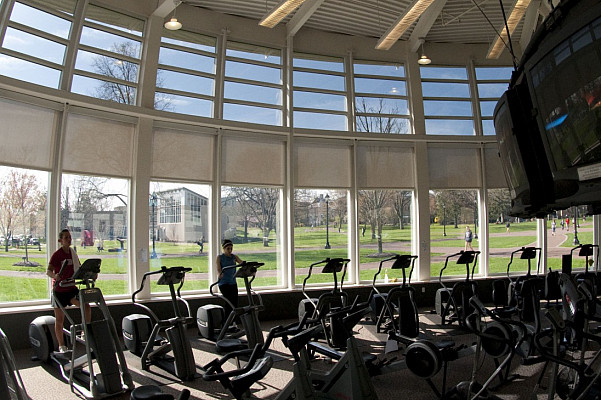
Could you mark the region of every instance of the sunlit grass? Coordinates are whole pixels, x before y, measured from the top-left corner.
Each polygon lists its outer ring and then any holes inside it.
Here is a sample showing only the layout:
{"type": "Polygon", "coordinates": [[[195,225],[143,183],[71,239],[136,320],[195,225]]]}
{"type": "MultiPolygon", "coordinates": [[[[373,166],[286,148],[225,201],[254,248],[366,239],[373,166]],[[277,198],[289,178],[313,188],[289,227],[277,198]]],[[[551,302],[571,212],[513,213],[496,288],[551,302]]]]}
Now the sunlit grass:
{"type": "MultiPolygon", "coordinates": [[[[13,265],[24,260],[24,248],[17,249],[10,247],[8,253],[0,246],[0,270],[33,273],[31,277],[0,276],[0,301],[34,300],[48,298],[48,279],[43,275],[47,264],[46,244],[41,245],[42,252],[35,246],[28,246],[28,260],[38,262],[40,266],[19,266],[13,265]]],[[[327,258],[348,258],[348,226],[343,224],[340,228],[331,226],[295,227],[293,257],[297,272],[295,280],[299,285],[307,275],[305,271],[311,264],[327,258]],[[332,248],[325,249],[326,239],[332,248]]],[[[411,243],[411,225],[407,224],[402,230],[397,226],[386,226],[382,233],[382,254],[378,254],[378,241],[373,237],[369,225],[362,235],[362,225],[358,231],[360,275],[361,281],[371,281],[382,259],[394,254],[408,254],[411,243]]],[[[235,241],[234,252],[244,260],[264,263],[255,279],[254,287],[263,287],[282,285],[274,273],[278,268],[281,246],[276,239],[276,231],[271,231],[267,247],[263,243],[260,229],[250,228],[245,239],[243,231],[239,229],[235,241]],[[261,270],[272,272],[261,275],[261,270]]],[[[99,252],[95,246],[77,247],[80,259],[102,258],[101,274],[97,284],[107,296],[129,293],[126,280],[128,269],[128,246],[126,241],[122,250],[119,241],[104,240],[104,251],[99,252]],[[122,275],[123,280],[117,276],[103,279],[102,274],[122,275]]],[[[208,255],[211,243],[205,242],[204,253],[199,255],[199,246],[194,243],[167,243],[156,241],[155,248],[158,258],[149,260],[151,271],[164,266],[182,266],[191,268],[193,273],[208,273],[210,262],[208,255]]],[[[538,225],[534,220],[520,223],[512,223],[508,233],[504,224],[489,224],[489,249],[510,249],[536,245],[536,235],[531,233],[536,231],[538,225]]],[[[431,258],[448,255],[448,249],[463,250],[465,226],[431,224],[430,229],[431,258]]],[[[206,290],[209,284],[207,278],[198,279],[191,274],[186,280],[183,291],[206,290]]],[[[490,257],[489,262],[491,274],[505,274],[509,257],[490,257]]],[[[313,271],[310,283],[331,285],[332,275],[319,273],[322,265],[313,271]]],[[[465,266],[452,263],[445,271],[444,276],[466,276],[465,266]]],[[[392,270],[385,265],[378,280],[383,281],[385,272],[392,281],[402,279],[402,271],[392,270]]],[[[573,247],[573,230],[568,233],[558,228],[556,234],[568,234],[562,245],[566,250],[573,247]]],[[[432,262],[430,267],[431,275],[437,278],[445,260],[432,262]]],[[[592,232],[578,231],[579,243],[592,243],[592,232]]],[[[555,270],[561,269],[561,257],[547,259],[548,266],[555,270]]],[[[527,264],[514,263],[510,272],[521,272],[527,270],[527,264]]],[[[167,292],[167,287],[157,287],[156,280],[151,281],[152,293],[167,292]]],[[[581,228],[592,227],[592,220],[581,224],[581,228]]],[[[472,243],[475,250],[481,244],[476,238],[472,243]]],[[[532,273],[536,271],[536,265],[532,265],[532,273]]]]}

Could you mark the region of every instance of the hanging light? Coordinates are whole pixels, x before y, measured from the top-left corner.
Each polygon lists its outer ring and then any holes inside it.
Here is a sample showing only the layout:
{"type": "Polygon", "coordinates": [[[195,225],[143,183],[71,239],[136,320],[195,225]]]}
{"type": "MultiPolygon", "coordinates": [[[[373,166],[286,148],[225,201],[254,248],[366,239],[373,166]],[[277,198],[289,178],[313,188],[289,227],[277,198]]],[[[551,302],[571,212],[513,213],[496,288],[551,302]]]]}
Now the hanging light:
{"type": "Polygon", "coordinates": [[[175,8],[173,12],[173,16],[171,18],[168,22],[165,22],[164,27],[169,30],[174,30],[172,31],[178,30],[182,28],[182,24],[177,19],[175,15],[177,7],[181,2],[177,2],[174,4],[176,4],[175,8]]]}
{"type": "Polygon", "coordinates": [[[170,20],[164,24],[164,27],[169,30],[178,30],[182,28],[182,24],[181,24],[174,15],[170,20]]]}
{"type": "Polygon", "coordinates": [[[426,65],[430,64],[432,60],[427,56],[425,55],[424,50],[424,42],[425,42],[423,38],[420,38],[419,40],[421,47],[422,50],[420,58],[418,60],[418,64],[422,65],[426,65]]]}

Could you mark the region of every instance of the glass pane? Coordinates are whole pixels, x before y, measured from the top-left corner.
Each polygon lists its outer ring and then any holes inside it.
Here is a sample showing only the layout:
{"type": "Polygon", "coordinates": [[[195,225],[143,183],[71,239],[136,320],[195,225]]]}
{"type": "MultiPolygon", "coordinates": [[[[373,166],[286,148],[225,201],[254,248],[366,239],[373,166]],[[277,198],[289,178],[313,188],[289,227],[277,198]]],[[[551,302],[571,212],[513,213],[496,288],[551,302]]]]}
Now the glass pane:
{"type": "MultiPolygon", "coordinates": [[[[358,207],[359,211],[358,222],[360,262],[360,277],[362,281],[368,281],[372,282],[382,259],[390,258],[394,254],[411,254],[412,244],[412,201],[413,195],[412,191],[390,190],[359,190],[358,207]]],[[[399,269],[383,269],[377,277],[377,282],[383,283],[386,275],[390,280],[402,282],[403,271],[399,269]]],[[[393,265],[390,263],[386,263],[383,267],[393,265]]],[[[406,270],[407,276],[410,271],[406,270]]]]}
{"type": "Polygon", "coordinates": [[[513,71],[513,67],[476,67],[476,76],[477,80],[489,80],[504,79],[508,81],[511,79],[511,75],[513,71]]]}
{"type": "Polygon", "coordinates": [[[357,113],[371,113],[394,114],[407,115],[409,114],[408,101],[404,99],[392,98],[362,97],[356,97],[355,101],[356,101],[355,105],[357,113]]]}
{"type": "Polygon", "coordinates": [[[252,106],[224,103],[223,108],[223,119],[227,120],[244,122],[280,126],[282,125],[282,111],[277,109],[264,108],[252,106]]]}
{"type": "MultiPolygon", "coordinates": [[[[187,274],[182,291],[208,289],[208,284],[210,237],[209,217],[210,197],[210,186],[188,183],[163,182],[151,181],[149,197],[149,247],[150,271],[158,270],[163,266],[171,267],[178,266],[189,267],[193,269],[187,274]]],[[[156,282],[161,274],[151,275],[151,289],[153,293],[170,291],[168,286],[158,286],[156,282]]]]}
{"type": "Polygon", "coordinates": [[[430,116],[472,116],[471,102],[465,101],[444,101],[424,100],[424,109],[425,115],[430,116]]]}
{"type": "Polygon", "coordinates": [[[274,68],[243,63],[232,61],[226,61],[225,75],[228,77],[240,78],[269,83],[281,84],[281,70],[278,68],[274,68]]]}
{"type": "Polygon", "coordinates": [[[101,272],[95,285],[100,288],[105,296],[128,293],[129,250],[128,205],[129,181],[125,179],[120,179],[96,176],[63,174],[62,178],[59,226],[70,230],[73,239],[72,245],[77,251],[81,262],[88,258],[98,258],[102,259],[101,272]]]}
{"type": "Polygon", "coordinates": [[[374,116],[364,116],[360,115],[356,117],[356,131],[361,132],[386,133],[391,134],[407,134],[411,133],[410,127],[411,127],[409,118],[398,118],[374,116]]]}
{"type": "Polygon", "coordinates": [[[346,111],[346,97],[342,95],[325,94],[323,93],[307,92],[296,90],[294,93],[294,107],[314,108],[327,110],[346,111]]]}
{"type": "Polygon", "coordinates": [[[74,75],[71,90],[72,92],[125,104],[135,104],[136,92],[136,87],[86,77],[79,75],[74,75]]]}
{"type": "Polygon", "coordinates": [[[314,73],[294,71],[293,76],[295,87],[306,87],[330,90],[334,90],[345,91],[345,82],[344,77],[331,75],[314,73]]]}
{"type": "Polygon", "coordinates": [[[461,83],[433,82],[422,82],[423,97],[445,97],[466,98],[470,97],[469,85],[461,83]]]}
{"type": "Polygon", "coordinates": [[[0,55],[0,74],[13,78],[40,85],[57,89],[58,88],[61,75],[61,71],[26,61],[6,55],[0,55]]]}
{"type": "Polygon", "coordinates": [[[392,95],[405,96],[406,94],[406,82],[402,81],[364,78],[355,78],[355,89],[356,93],[368,93],[392,95]]]}
{"type": "Polygon", "coordinates": [[[90,52],[79,50],[77,54],[75,68],[81,70],[90,72],[109,77],[120,79],[134,83],[138,82],[138,73],[139,69],[138,64],[133,63],[117,58],[110,57],[90,52]]]}
{"type": "Polygon", "coordinates": [[[495,127],[494,126],[494,122],[491,118],[487,120],[482,120],[483,134],[486,135],[496,135],[495,127]]]}
{"type": "Polygon", "coordinates": [[[54,35],[65,39],[69,38],[71,26],[71,22],[67,20],[26,5],[16,2],[15,3],[10,18],[11,20],[22,24],[54,35]]]}
{"type": "Polygon", "coordinates": [[[82,44],[112,52],[119,54],[125,54],[134,58],[140,58],[141,48],[140,42],[122,37],[117,35],[84,26],[82,32],[80,42],[82,44]]]}
{"type": "MultiPolygon", "coordinates": [[[[308,268],[311,264],[319,262],[327,258],[348,258],[348,242],[349,238],[347,196],[347,190],[326,190],[296,189],[294,196],[295,207],[294,222],[294,241],[295,283],[300,286],[308,274],[308,268]]],[[[316,284],[330,288],[333,284],[333,274],[322,274],[323,264],[313,270],[307,285],[316,284]]]]}
{"type": "Polygon", "coordinates": [[[229,56],[251,60],[260,61],[275,64],[281,64],[281,51],[277,49],[247,44],[231,42],[228,42],[228,47],[226,51],[226,56],[229,56]]]}
{"type": "Polygon", "coordinates": [[[64,56],[66,48],[64,45],[15,29],[8,27],[2,46],[5,48],[10,49],[25,54],[62,65],[64,61],[64,56]]]}
{"type": "Polygon", "coordinates": [[[282,105],[282,90],[278,88],[267,87],[226,81],[224,85],[224,97],[228,99],[234,99],[257,102],[276,105],[282,105]]]}
{"type": "MultiPolygon", "coordinates": [[[[281,226],[282,222],[280,213],[282,192],[280,188],[250,187],[222,187],[221,208],[222,219],[221,230],[221,237],[232,241],[234,245],[234,253],[243,260],[265,263],[258,270],[256,277],[252,284],[254,288],[279,286],[283,286],[283,263],[281,226]]],[[[239,289],[244,289],[244,282],[238,280],[239,289]]]]}
{"type": "Polygon", "coordinates": [[[214,79],[182,73],[161,69],[157,70],[157,81],[160,82],[160,87],[187,92],[212,96],[213,95],[214,79]]]}
{"type": "MultiPolygon", "coordinates": [[[[562,268],[562,256],[570,253],[572,249],[580,244],[593,244],[593,224],[592,215],[588,214],[588,206],[573,206],[563,210],[557,211],[547,216],[546,220],[548,254],[547,267],[555,271],[561,272],[562,268]],[[555,223],[555,229],[553,229],[553,223],[555,223]]],[[[571,265],[573,271],[581,272],[585,270],[586,262],[586,257],[579,255],[579,251],[577,250],[572,253],[572,261],[571,265]]],[[[521,229],[523,222],[511,224],[511,230],[521,229]]],[[[589,267],[589,271],[594,271],[594,264],[589,267]]],[[[594,259],[589,256],[589,260],[594,259]]]]}
{"type": "Polygon", "coordinates": [[[295,55],[293,61],[294,67],[298,67],[316,69],[338,72],[344,72],[344,65],[341,59],[333,57],[322,56],[316,55],[295,55]]]}
{"type": "Polygon", "coordinates": [[[484,116],[491,117],[493,116],[495,107],[496,107],[497,101],[481,101],[480,104],[481,115],[484,116]]]}
{"type": "Polygon", "coordinates": [[[503,94],[508,88],[508,83],[500,83],[496,84],[490,83],[480,83],[477,85],[478,89],[478,93],[480,98],[500,98],[503,94]]]}
{"type": "Polygon", "coordinates": [[[164,93],[156,92],[155,97],[155,109],[174,112],[183,114],[200,116],[205,117],[213,117],[213,101],[164,93]]]}
{"type": "Polygon", "coordinates": [[[0,212],[0,250],[3,254],[0,258],[0,269],[4,272],[0,276],[0,302],[24,301],[29,300],[49,299],[48,284],[48,279],[45,273],[47,266],[48,253],[57,249],[54,243],[48,248],[46,239],[48,186],[49,176],[47,172],[7,167],[1,166],[0,171],[0,201],[2,205],[0,212]]]}
{"type": "MultiPolygon", "coordinates": [[[[489,245],[490,249],[489,264],[489,270],[491,274],[500,274],[506,276],[508,266],[512,252],[518,251],[525,246],[531,246],[536,243],[537,235],[537,228],[535,220],[527,221],[517,219],[508,215],[511,208],[511,201],[510,194],[508,189],[488,189],[488,202],[487,206],[488,212],[489,245]]],[[[522,276],[527,270],[527,260],[519,260],[520,253],[516,253],[510,268],[510,273],[516,273],[522,276]]],[[[532,264],[533,268],[532,273],[536,273],[537,260],[532,260],[532,264]]],[[[556,270],[557,264],[554,264],[552,270],[556,270]]],[[[557,227],[559,230],[559,223],[557,227]]]]}
{"type": "Polygon", "coordinates": [[[347,130],[347,117],[344,115],[340,115],[294,111],[294,128],[302,128],[326,130],[347,130]]]}
{"type": "Polygon", "coordinates": [[[384,64],[365,62],[354,63],[354,74],[382,75],[381,76],[401,77],[405,77],[404,65],[384,64]]]}
{"type": "Polygon", "coordinates": [[[173,44],[193,49],[206,51],[213,53],[215,52],[215,47],[216,39],[213,37],[202,35],[181,29],[176,31],[166,30],[166,28],[163,32],[162,42],[173,44]]]}
{"type": "MultiPolygon", "coordinates": [[[[463,250],[479,250],[479,238],[480,230],[478,224],[478,192],[474,190],[454,190],[436,190],[431,192],[430,218],[431,224],[430,228],[431,264],[431,277],[438,277],[445,264],[446,257],[463,250]],[[466,240],[471,232],[471,243],[466,240]]],[[[451,276],[461,276],[465,277],[467,272],[465,264],[456,264],[457,257],[451,259],[443,274],[443,278],[451,276]]],[[[479,274],[481,261],[480,257],[474,273],[479,274]]],[[[470,265],[470,271],[474,265],[470,265]]]]}
{"type": "Polygon", "coordinates": [[[473,121],[469,120],[456,120],[426,119],[426,134],[447,135],[474,135],[474,128],[473,121]]]}
{"type": "Polygon", "coordinates": [[[104,8],[93,5],[88,5],[86,9],[86,21],[92,21],[108,27],[139,36],[141,36],[144,29],[144,21],[133,17],[104,8]]]}
{"type": "Polygon", "coordinates": [[[192,70],[214,74],[215,72],[215,58],[193,53],[171,49],[170,48],[160,47],[159,64],[168,65],[192,70]]]}
{"type": "Polygon", "coordinates": [[[58,12],[63,13],[67,15],[72,17],[75,9],[77,0],[29,0],[28,2],[33,5],[39,4],[45,6],[58,12]]]}
{"type": "Polygon", "coordinates": [[[467,72],[466,68],[462,67],[420,67],[420,73],[422,79],[460,79],[467,80],[467,72]]]}

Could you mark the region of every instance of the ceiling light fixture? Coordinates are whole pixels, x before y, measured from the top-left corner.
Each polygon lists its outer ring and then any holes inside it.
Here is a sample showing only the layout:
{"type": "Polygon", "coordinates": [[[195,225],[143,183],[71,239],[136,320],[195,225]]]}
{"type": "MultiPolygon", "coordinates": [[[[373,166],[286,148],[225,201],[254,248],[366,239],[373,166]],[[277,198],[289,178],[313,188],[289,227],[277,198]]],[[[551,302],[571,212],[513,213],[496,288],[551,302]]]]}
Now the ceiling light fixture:
{"type": "Polygon", "coordinates": [[[376,49],[383,50],[388,50],[422,14],[435,0],[413,0],[409,7],[405,11],[388,30],[377,42],[376,49]]]}
{"type": "Polygon", "coordinates": [[[164,27],[169,30],[174,30],[172,31],[178,30],[182,28],[182,24],[177,19],[175,15],[176,14],[176,10],[178,5],[181,4],[181,1],[174,1],[175,5],[175,7],[173,11],[173,15],[169,21],[165,22],[164,27]]]}
{"type": "Polygon", "coordinates": [[[283,0],[264,16],[259,23],[259,25],[270,28],[272,28],[288,15],[302,4],[306,0],[283,0]]]}
{"type": "Polygon", "coordinates": [[[426,65],[430,64],[432,60],[427,56],[425,54],[424,50],[424,46],[425,40],[422,38],[420,38],[419,41],[422,51],[421,50],[421,55],[417,62],[421,65],[426,65]]]}
{"type": "Polygon", "coordinates": [[[509,35],[513,34],[514,31],[524,15],[531,1],[532,0],[517,0],[507,21],[507,25],[500,33],[491,47],[490,46],[486,59],[498,59],[500,56],[509,40],[507,32],[507,27],[509,28],[509,35]]]}

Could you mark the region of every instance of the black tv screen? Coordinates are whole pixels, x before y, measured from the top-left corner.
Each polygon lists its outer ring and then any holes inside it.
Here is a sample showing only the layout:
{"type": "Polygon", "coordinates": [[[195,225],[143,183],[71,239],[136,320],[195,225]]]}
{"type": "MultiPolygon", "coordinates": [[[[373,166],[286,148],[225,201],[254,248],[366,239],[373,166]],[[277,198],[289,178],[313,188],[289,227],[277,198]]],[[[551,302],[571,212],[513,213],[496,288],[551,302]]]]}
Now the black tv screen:
{"type": "Polygon", "coordinates": [[[540,134],[546,153],[554,184],[554,208],[560,208],[586,204],[601,205],[601,4],[597,1],[582,0],[570,2],[576,5],[561,10],[552,22],[546,26],[547,30],[523,62],[525,74],[529,83],[531,95],[540,134]]]}
{"type": "Polygon", "coordinates": [[[527,84],[523,79],[523,75],[514,74],[511,88],[505,92],[497,104],[494,114],[495,127],[501,160],[509,187],[512,201],[510,215],[526,218],[540,216],[548,212],[548,204],[552,203],[554,199],[553,191],[554,185],[536,122],[533,116],[533,109],[527,84]]]}

